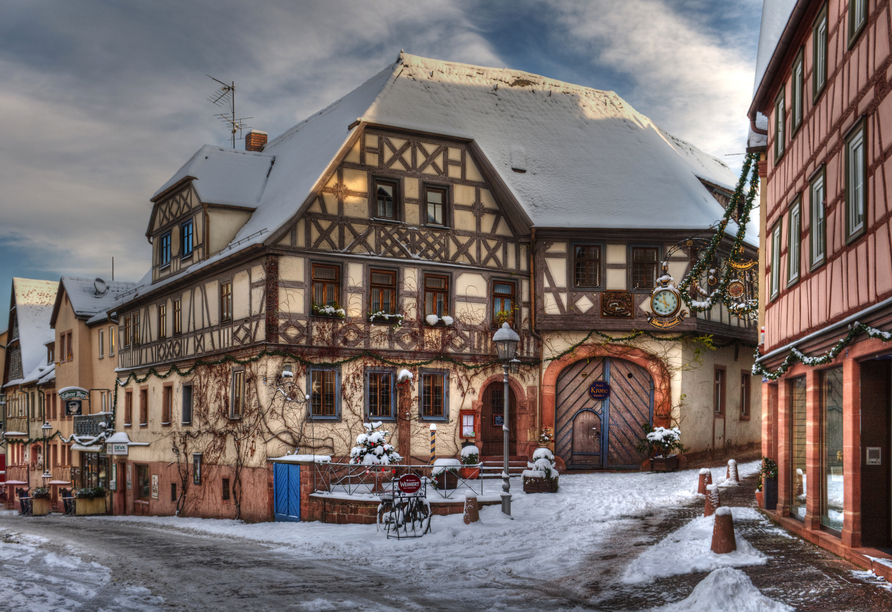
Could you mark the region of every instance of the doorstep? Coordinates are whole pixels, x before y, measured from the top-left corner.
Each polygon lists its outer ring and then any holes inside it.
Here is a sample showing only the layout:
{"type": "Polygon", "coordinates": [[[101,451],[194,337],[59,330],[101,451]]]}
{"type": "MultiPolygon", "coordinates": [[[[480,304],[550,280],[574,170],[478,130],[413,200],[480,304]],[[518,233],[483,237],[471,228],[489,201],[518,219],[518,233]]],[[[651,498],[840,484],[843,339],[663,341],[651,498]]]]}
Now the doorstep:
{"type": "Polygon", "coordinates": [[[853,548],[843,544],[841,539],[823,531],[807,529],[803,523],[793,518],[781,516],[775,511],[758,509],[767,517],[776,524],[799,537],[867,570],[871,570],[878,576],[892,583],[892,556],[880,550],[868,547],[853,548]],[[873,560],[880,559],[887,561],[889,565],[873,560]]]}

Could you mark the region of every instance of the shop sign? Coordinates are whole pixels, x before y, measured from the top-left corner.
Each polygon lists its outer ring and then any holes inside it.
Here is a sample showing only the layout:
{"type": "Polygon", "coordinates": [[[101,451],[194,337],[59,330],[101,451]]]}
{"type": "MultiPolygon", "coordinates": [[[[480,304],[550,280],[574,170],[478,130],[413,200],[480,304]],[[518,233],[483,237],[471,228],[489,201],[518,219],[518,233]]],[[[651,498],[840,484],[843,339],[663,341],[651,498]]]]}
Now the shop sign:
{"type": "Polygon", "coordinates": [[[406,474],[401,476],[398,482],[398,487],[401,492],[408,495],[413,495],[418,494],[421,488],[421,481],[420,477],[414,474],[406,474]]]}
{"type": "Polygon", "coordinates": [[[89,393],[87,390],[77,387],[70,387],[60,391],[59,396],[62,401],[71,400],[84,400],[89,399],[89,393]]]}
{"type": "Polygon", "coordinates": [[[604,381],[594,381],[589,388],[589,394],[591,398],[597,401],[602,401],[607,399],[610,395],[610,385],[604,381]]]}
{"type": "Polygon", "coordinates": [[[128,444],[124,443],[106,443],[106,455],[127,456],[129,453],[129,448],[128,444]]]}
{"type": "Polygon", "coordinates": [[[66,412],[66,416],[78,416],[82,415],[82,401],[79,399],[73,399],[65,402],[66,412]]]}

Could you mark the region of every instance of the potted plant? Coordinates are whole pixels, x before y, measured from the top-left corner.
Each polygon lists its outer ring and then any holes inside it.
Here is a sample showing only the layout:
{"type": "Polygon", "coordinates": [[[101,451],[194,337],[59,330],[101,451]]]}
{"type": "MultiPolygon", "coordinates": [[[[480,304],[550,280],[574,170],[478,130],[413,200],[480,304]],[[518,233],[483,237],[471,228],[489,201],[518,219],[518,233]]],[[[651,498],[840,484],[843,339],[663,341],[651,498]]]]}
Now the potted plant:
{"type": "Polygon", "coordinates": [[[644,438],[640,439],[636,451],[650,457],[651,468],[655,471],[673,471],[679,467],[678,455],[672,452],[684,453],[687,449],[680,442],[680,432],[679,428],[652,427],[649,423],[645,422],[641,424],[645,434],[644,438]]]}
{"type": "Polygon", "coordinates": [[[311,312],[315,316],[340,319],[344,319],[346,316],[346,311],[336,303],[329,305],[320,305],[313,302],[311,312]]]}
{"type": "Polygon", "coordinates": [[[769,510],[776,510],[778,495],[778,482],[777,484],[778,468],[777,463],[773,460],[767,457],[763,457],[760,473],[760,485],[763,493],[764,509],[769,510]]]}
{"type": "Polygon", "coordinates": [[[545,426],[539,436],[539,448],[548,448],[553,441],[553,435],[551,429],[545,426]]]}
{"type": "Polygon", "coordinates": [[[75,514],[79,516],[86,515],[106,514],[106,491],[103,487],[87,488],[78,489],[75,494],[75,514]]]}
{"type": "Polygon", "coordinates": [[[495,322],[497,327],[501,327],[502,324],[506,322],[513,326],[514,320],[514,313],[520,308],[515,305],[514,307],[506,310],[502,310],[495,313],[495,322]]]}
{"type": "Polygon", "coordinates": [[[435,460],[431,473],[434,487],[439,490],[455,489],[458,485],[458,475],[461,464],[460,460],[449,458],[443,458],[435,460]]]}
{"type": "Polygon", "coordinates": [[[38,487],[33,490],[30,495],[32,500],[32,516],[42,516],[47,515],[51,512],[52,506],[49,489],[45,487],[38,487]]]}
{"type": "Polygon", "coordinates": [[[396,385],[399,390],[410,389],[414,376],[410,370],[406,369],[402,369],[398,374],[397,378],[396,385]]]}
{"type": "Polygon", "coordinates": [[[475,479],[479,478],[480,471],[479,456],[480,450],[474,445],[469,445],[462,448],[461,453],[461,462],[463,466],[460,470],[460,474],[463,479],[475,479]]]}
{"type": "Polygon", "coordinates": [[[532,462],[528,462],[528,470],[525,470],[522,474],[523,489],[525,493],[556,493],[559,488],[559,474],[557,470],[554,466],[555,462],[554,456],[548,448],[540,448],[534,451],[532,462]]]}

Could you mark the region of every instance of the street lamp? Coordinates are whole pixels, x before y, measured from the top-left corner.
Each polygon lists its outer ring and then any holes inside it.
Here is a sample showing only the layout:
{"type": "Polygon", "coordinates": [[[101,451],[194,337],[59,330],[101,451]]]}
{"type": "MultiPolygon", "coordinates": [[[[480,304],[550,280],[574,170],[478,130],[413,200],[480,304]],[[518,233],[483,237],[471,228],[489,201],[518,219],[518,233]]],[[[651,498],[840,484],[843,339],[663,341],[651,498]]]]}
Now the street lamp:
{"type": "Polygon", "coordinates": [[[511,516],[511,502],[509,472],[509,368],[515,367],[518,360],[514,359],[520,339],[517,333],[512,330],[509,324],[505,321],[493,336],[493,341],[497,347],[498,359],[503,362],[504,375],[503,379],[504,387],[503,398],[504,402],[503,417],[503,472],[502,477],[503,483],[501,497],[503,514],[511,516]]]}
{"type": "Polygon", "coordinates": [[[49,470],[48,440],[50,431],[52,430],[52,426],[46,420],[44,424],[41,428],[43,433],[43,444],[44,448],[43,457],[43,461],[45,470],[42,476],[44,480],[44,486],[46,486],[52,477],[52,475],[49,470]]]}

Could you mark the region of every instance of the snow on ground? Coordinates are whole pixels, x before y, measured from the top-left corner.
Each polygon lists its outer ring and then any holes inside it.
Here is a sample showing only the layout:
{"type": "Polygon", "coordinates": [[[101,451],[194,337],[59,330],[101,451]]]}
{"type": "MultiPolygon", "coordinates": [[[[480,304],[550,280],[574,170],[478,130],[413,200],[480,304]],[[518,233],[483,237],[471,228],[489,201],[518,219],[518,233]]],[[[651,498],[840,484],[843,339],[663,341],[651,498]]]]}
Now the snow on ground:
{"type": "Polygon", "coordinates": [[[722,568],[714,571],[698,584],[687,599],[655,609],[652,612],[794,612],[793,608],[764,596],[753,584],[749,577],[742,571],[730,568],[722,568]]]}
{"type": "Polygon", "coordinates": [[[43,612],[68,611],[84,607],[101,612],[108,610],[157,610],[163,599],[151,596],[148,589],[137,587],[118,587],[111,582],[111,569],[94,562],[86,562],[76,555],[48,552],[45,547],[51,542],[43,538],[0,530],[0,601],[11,610],[39,610],[43,612]]]}
{"type": "MultiPolygon", "coordinates": [[[[566,474],[560,476],[560,491],[555,494],[524,494],[517,480],[512,481],[512,519],[502,514],[499,505],[480,508],[480,524],[464,525],[462,515],[434,516],[431,523],[432,533],[418,539],[390,540],[373,525],[333,525],[316,522],[290,523],[284,522],[247,524],[240,521],[173,517],[92,517],[88,520],[135,521],[154,524],[162,528],[175,527],[192,533],[244,538],[295,550],[302,556],[337,559],[351,558],[358,564],[402,571],[409,565],[421,571],[463,573],[468,581],[483,584],[504,577],[547,579],[565,576],[568,571],[599,548],[599,543],[608,538],[615,521],[640,516],[696,500],[699,470],[687,470],[670,473],[622,473],[566,474]]],[[[741,476],[758,472],[759,462],[739,465],[741,476]]],[[[723,467],[713,469],[714,483],[725,479],[723,467]]]]}
{"type": "MultiPolygon", "coordinates": [[[[717,554],[711,551],[711,545],[715,515],[696,518],[645,551],[627,567],[622,577],[624,583],[639,583],[676,575],[709,571],[725,567],[741,567],[767,564],[768,558],[743,539],[736,529],[735,532],[737,551],[725,554],[717,554]]],[[[731,508],[732,518],[736,521],[746,519],[758,519],[762,517],[754,508],[731,508]]]]}

